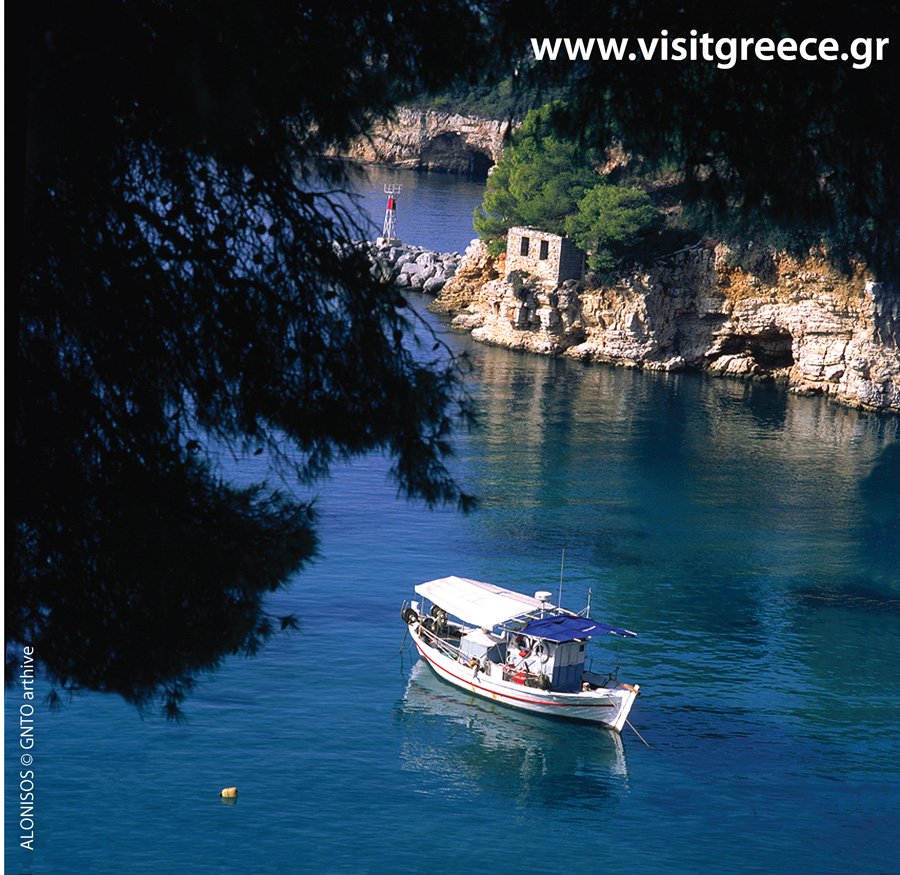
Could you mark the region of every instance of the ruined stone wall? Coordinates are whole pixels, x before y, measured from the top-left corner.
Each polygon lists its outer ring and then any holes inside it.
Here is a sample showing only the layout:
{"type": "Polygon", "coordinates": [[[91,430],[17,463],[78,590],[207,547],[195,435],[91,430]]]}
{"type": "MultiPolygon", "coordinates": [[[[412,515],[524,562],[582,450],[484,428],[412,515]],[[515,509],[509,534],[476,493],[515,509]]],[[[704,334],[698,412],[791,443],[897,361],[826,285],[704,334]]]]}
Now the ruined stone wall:
{"type": "Polygon", "coordinates": [[[557,283],[570,279],[580,279],[584,271],[584,255],[569,238],[559,236],[528,227],[512,227],[507,234],[506,261],[506,272],[523,271],[557,283]]]}

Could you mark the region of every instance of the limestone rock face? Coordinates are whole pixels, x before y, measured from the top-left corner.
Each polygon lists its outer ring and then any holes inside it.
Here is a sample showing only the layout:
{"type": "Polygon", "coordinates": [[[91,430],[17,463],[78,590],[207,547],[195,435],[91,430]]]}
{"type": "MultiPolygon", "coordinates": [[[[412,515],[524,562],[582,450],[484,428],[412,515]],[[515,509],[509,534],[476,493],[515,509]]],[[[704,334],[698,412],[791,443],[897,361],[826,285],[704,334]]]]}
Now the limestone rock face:
{"type": "MultiPolygon", "coordinates": [[[[475,300],[481,300],[485,284],[498,279],[504,274],[505,258],[495,259],[490,256],[484,243],[476,238],[470,244],[455,273],[428,308],[431,312],[457,315],[458,320],[464,318],[463,314],[475,300]]],[[[484,308],[476,307],[471,312],[473,319],[466,327],[472,328],[482,318],[477,311],[484,308]]]]}
{"type": "Polygon", "coordinates": [[[548,354],[559,354],[634,367],[671,370],[695,368],[726,376],[777,380],[798,393],[822,393],[845,405],[900,413],[900,288],[893,284],[875,283],[861,271],[845,277],[813,253],[801,263],[783,254],[775,257],[765,280],[729,265],[727,248],[704,243],[664,257],[647,270],[624,278],[611,287],[591,288],[570,280],[558,286],[517,271],[504,275],[504,265],[491,259],[477,241],[468,249],[456,275],[434,302],[431,309],[456,315],[452,323],[481,341],[548,354]]]}
{"type": "Polygon", "coordinates": [[[435,111],[399,108],[395,118],[374,124],[366,136],[354,140],[341,156],[362,164],[384,164],[414,169],[486,175],[490,167],[498,161],[511,131],[510,122],[485,119],[435,111]]]}

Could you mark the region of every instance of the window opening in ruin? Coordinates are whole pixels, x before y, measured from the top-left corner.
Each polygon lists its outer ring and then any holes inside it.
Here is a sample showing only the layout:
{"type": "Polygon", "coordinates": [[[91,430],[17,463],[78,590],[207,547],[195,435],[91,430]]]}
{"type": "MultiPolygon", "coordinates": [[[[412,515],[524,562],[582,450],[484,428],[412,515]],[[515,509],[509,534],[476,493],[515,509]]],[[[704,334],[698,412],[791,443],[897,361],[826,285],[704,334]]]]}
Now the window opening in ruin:
{"type": "Polygon", "coordinates": [[[549,253],[549,242],[546,240],[540,240],[540,246],[539,259],[544,260],[548,259],[549,253]]]}
{"type": "Polygon", "coordinates": [[[520,252],[520,256],[527,256],[529,253],[529,244],[530,242],[528,237],[523,236],[521,239],[520,252]]]}

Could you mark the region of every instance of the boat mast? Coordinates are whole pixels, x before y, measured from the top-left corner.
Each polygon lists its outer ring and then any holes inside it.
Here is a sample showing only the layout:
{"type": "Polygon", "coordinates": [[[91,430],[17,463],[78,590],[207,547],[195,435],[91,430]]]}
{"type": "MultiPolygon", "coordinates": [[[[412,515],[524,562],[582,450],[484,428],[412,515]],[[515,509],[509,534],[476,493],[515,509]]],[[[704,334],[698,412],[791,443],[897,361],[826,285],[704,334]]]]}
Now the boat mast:
{"type": "Polygon", "coordinates": [[[558,596],[557,605],[561,607],[562,603],[562,598],[561,598],[563,578],[564,565],[565,553],[565,549],[563,546],[562,551],[561,567],[560,576],[559,591],[558,596]]]}

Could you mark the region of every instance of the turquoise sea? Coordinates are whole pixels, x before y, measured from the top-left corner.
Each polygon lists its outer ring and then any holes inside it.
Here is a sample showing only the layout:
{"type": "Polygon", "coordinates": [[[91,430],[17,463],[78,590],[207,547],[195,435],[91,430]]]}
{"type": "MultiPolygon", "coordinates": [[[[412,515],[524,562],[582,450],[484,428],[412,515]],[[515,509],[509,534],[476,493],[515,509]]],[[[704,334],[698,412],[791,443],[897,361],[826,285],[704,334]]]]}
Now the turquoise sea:
{"type": "MultiPolygon", "coordinates": [[[[187,725],[140,717],[118,699],[85,694],[53,714],[38,702],[33,716],[34,852],[19,848],[20,686],[5,691],[5,844],[7,873],[134,875],[169,873],[480,873],[534,870],[549,873],[773,873],[900,873],[900,422],[767,387],[694,374],[653,374],[551,359],[476,344],[424,310],[425,298],[412,301],[453,349],[471,356],[470,388],[480,412],[481,428],[458,436],[455,471],[482,500],[480,510],[467,516],[398,501],[382,457],[341,466],[318,490],[322,557],[270,603],[274,613],[296,612],[301,630],[275,639],[254,660],[233,659],[187,702],[187,725]],[[594,616],[638,632],[639,637],[595,649],[598,664],[620,663],[620,676],[643,690],[622,737],[599,729],[523,715],[475,700],[435,679],[411,654],[399,610],[417,583],[453,573],[529,592],[562,589],[562,602],[579,610],[590,597],[594,616]],[[219,791],[236,785],[237,804],[223,803],[219,791]]],[[[380,228],[386,182],[402,182],[397,224],[404,242],[447,251],[465,249],[483,182],[379,169],[358,175],[366,202],[380,228]]],[[[266,463],[258,458],[228,468],[242,481],[267,476],[266,463]]]]}

